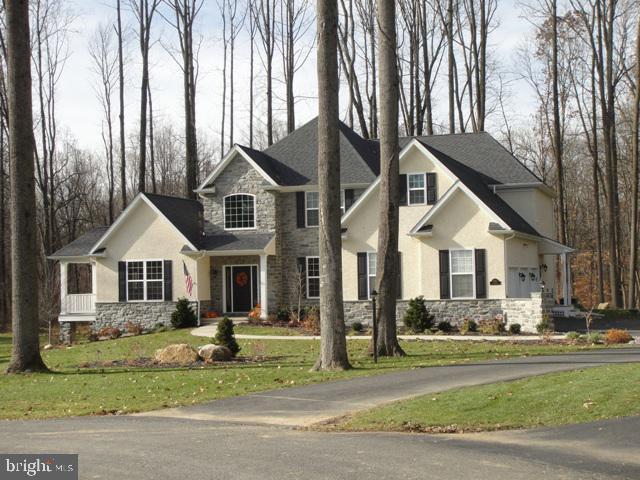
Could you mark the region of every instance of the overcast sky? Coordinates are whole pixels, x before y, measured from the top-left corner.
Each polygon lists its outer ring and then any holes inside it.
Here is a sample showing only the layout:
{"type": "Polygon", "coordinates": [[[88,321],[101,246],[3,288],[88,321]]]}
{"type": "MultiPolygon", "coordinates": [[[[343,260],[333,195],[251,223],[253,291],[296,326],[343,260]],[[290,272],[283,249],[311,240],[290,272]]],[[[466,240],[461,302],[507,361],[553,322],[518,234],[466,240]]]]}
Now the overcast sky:
{"type": "MultiPolygon", "coordinates": [[[[59,126],[75,137],[80,147],[101,153],[101,109],[94,90],[96,77],[93,71],[89,51],[89,41],[101,23],[115,23],[115,1],[95,0],[69,0],[69,9],[75,18],[68,36],[68,57],[58,85],[58,110],[59,126]]],[[[205,0],[204,8],[198,19],[197,31],[203,38],[200,54],[200,70],[197,95],[197,128],[202,131],[217,145],[221,123],[222,47],[222,33],[216,0],[205,0]]],[[[536,106],[526,82],[514,80],[517,74],[514,64],[515,51],[531,31],[529,23],[520,17],[520,11],[514,0],[501,0],[498,12],[500,26],[491,39],[491,48],[504,69],[511,76],[509,108],[511,120],[515,124],[525,122],[536,106]]],[[[170,123],[181,126],[183,117],[181,71],[157,40],[150,52],[151,64],[150,70],[155,120],[170,123]]],[[[246,142],[248,105],[249,47],[248,35],[243,32],[237,41],[236,54],[236,143],[246,142]]],[[[126,70],[126,120],[128,133],[135,132],[138,119],[139,97],[139,58],[132,15],[126,12],[129,27],[126,70]]],[[[296,107],[296,123],[300,125],[317,114],[315,56],[313,51],[303,68],[297,73],[294,89],[298,99],[296,107]]],[[[176,32],[158,15],[152,28],[152,38],[165,42],[175,42],[176,32]]],[[[258,75],[256,89],[256,114],[258,123],[263,120],[265,107],[264,79],[258,75]]],[[[277,97],[274,103],[277,116],[284,120],[283,84],[277,80],[274,84],[277,97]]],[[[436,96],[436,109],[446,108],[446,100],[440,91],[436,96]]],[[[489,122],[489,130],[496,130],[499,117],[489,122]]],[[[445,118],[447,113],[441,109],[438,117],[445,118]]],[[[263,72],[258,64],[258,74],[263,72]]],[[[343,98],[347,88],[342,88],[343,98]]],[[[277,76],[281,77],[278,64],[277,76]]],[[[440,74],[446,75],[446,67],[440,74]]]]}

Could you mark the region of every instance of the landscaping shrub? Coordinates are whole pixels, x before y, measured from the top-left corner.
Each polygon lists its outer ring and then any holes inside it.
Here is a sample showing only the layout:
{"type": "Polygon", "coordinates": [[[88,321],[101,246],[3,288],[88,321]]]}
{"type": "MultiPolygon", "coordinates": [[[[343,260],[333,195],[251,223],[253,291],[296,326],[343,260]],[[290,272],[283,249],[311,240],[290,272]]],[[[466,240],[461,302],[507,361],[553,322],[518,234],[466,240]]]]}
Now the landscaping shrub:
{"type": "Polygon", "coordinates": [[[218,345],[227,347],[232,353],[234,358],[241,349],[236,341],[233,322],[227,317],[225,317],[219,321],[217,325],[217,332],[213,342],[218,345]]]}
{"type": "Polygon", "coordinates": [[[449,321],[441,321],[437,323],[437,327],[438,331],[445,333],[449,333],[454,329],[449,321]]]}
{"type": "Polygon", "coordinates": [[[628,343],[634,339],[627,330],[615,329],[611,329],[606,332],[605,337],[605,343],[610,344],[623,344],[628,343]]]}
{"type": "Polygon", "coordinates": [[[478,330],[481,334],[486,335],[498,335],[505,332],[505,326],[504,321],[502,316],[495,316],[497,317],[486,319],[480,320],[478,323],[478,330]]]}
{"type": "Polygon", "coordinates": [[[144,329],[140,323],[132,322],[130,321],[126,323],[125,327],[128,333],[133,334],[131,335],[137,336],[142,334],[144,329]]]}
{"type": "Polygon", "coordinates": [[[567,340],[575,342],[579,341],[581,337],[581,335],[577,332],[571,331],[573,332],[568,332],[565,337],[567,340]]]}
{"type": "Polygon", "coordinates": [[[197,326],[197,317],[190,304],[188,299],[184,298],[180,298],[177,303],[174,311],[171,316],[171,323],[174,328],[188,328],[197,326]]]}
{"type": "Polygon", "coordinates": [[[291,314],[290,310],[286,308],[279,308],[276,315],[278,324],[279,323],[285,323],[289,322],[291,314]]]}
{"type": "Polygon", "coordinates": [[[355,332],[362,332],[364,329],[364,327],[362,323],[357,321],[352,323],[352,330],[355,332]]]}
{"type": "Polygon", "coordinates": [[[602,335],[598,332],[593,332],[587,335],[587,342],[591,344],[598,344],[602,343],[602,335]]]}
{"type": "Polygon", "coordinates": [[[122,334],[121,330],[119,328],[115,327],[105,327],[101,329],[100,329],[97,334],[98,337],[107,337],[111,339],[115,339],[119,338],[122,334]]]}
{"type": "Polygon", "coordinates": [[[261,306],[260,304],[256,304],[253,309],[249,312],[248,317],[249,320],[260,321],[261,319],[261,306]]]}
{"type": "Polygon", "coordinates": [[[310,306],[307,311],[301,323],[302,327],[307,331],[313,335],[320,335],[320,313],[318,307],[314,306],[310,306]]]}
{"type": "Polygon", "coordinates": [[[415,333],[421,333],[432,326],[434,318],[427,310],[425,301],[423,295],[409,300],[408,306],[403,318],[404,324],[408,329],[415,333]]]}
{"type": "Polygon", "coordinates": [[[514,323],[509,325],[509,333],[513,335],[519,335],[521,332],[521,325],[517,323],[514,323]]]}
{"type": "Polygon", "coordinates": [[[477,330],[477,324],[474,320],[466,318],[465,318],[459,328],[460,334],[464,335],[470,332],[476,332],[477,330]]]}
{"type": "Polygon", "coordinates": [[[545,315],[540,323],[537,324],[536,327],[537,332],[541,335],[546,335],[550,334],[554,331],[554,327],[553,322],[547,315],[545,315]]]}

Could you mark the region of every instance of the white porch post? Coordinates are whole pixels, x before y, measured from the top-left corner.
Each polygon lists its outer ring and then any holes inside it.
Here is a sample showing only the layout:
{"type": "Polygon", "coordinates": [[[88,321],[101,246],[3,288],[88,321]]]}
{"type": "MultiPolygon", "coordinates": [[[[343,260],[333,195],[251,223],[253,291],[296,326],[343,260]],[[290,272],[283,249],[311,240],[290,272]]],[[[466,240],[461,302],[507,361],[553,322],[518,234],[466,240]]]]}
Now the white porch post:
{"type": "Polygon", "coordinates": [[[571,288],[571,274],[568,256],[568,254],[563,252],[561,256],[562,260],[563,296],[564,299],[563,304],[566,306],[570,306],[572,293],[571,288]]]}
{"type": "Polygon", "coordinates": [[[60,306],[61,314],[67,313],[67,277],[68,263],[64,261],[60,261],[60,306]]]}
{"type": "Polygon", "coordinates": [[[268,313],[268,299],[267,268],[267,254],[261,254],[259,267],[260,271],[260,297],[261,315],[261,319],[266,320],[268,313]]]}

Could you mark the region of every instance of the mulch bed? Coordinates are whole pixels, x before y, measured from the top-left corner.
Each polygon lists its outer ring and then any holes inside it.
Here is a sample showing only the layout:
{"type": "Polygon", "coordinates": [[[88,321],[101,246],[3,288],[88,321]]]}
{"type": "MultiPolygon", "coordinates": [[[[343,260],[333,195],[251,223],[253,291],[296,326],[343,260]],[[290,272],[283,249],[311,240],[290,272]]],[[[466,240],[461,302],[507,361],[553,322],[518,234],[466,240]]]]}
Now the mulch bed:
{"type": "Polygon", "coordinates": [[[216,366],[225,366],[241,364],[250,364],[263,362],[267,360],[273,360],[273,357],[235,357],[228,361],[220,361],[200,360],[186,364],[178,363],[160,363],[153,358],[149,357],[142,357],[135,359],[131,359],[104,361],[85,362],[78,365],[78,368],[83,369],[125,368],[145,368],[164,369],[187,368],[202,368],[216,366]]]}

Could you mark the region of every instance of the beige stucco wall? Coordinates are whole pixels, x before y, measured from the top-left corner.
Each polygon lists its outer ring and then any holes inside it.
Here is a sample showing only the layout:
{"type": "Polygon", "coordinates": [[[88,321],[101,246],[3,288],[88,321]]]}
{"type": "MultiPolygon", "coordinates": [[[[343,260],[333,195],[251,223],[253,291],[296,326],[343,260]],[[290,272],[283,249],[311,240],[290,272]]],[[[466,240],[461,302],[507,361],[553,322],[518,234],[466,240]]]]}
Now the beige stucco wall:
{"type": "Polygon", "coordinates": [[[182,248],[186,243],[184,239],[166,219],[158,214],[142,200],[138,203],[119,227],[106,241],[106,258],[99,258],[96,263],[97,287],[96,298],[97,302],[118,302],[118,261],[131,260],[145,260],[160,259],[173,261],[172,273],[173,279],[173,298],[164,300],[175,300],[186,295],[182,261],[184,261],[195,282],[197,273],[199,282],[208,282],[208,273],[200,274],[208,258],[200,260],[200,269],[196,268],[196,260],[179,253],[182,248]]]}
{"type": "Polygon", "coordinates": [[[542,235],[550,238],[555,239],[555,225],[553,203],[553,198],[547,193],[538,188],[532,187],[526,188],[499,190],[497,192],[500,197],[504,199],[507,203],[542,235]]]}
{"type": "MultiPolygon", "coordinates": [[[[488,298],[503,298],[505,294],[504,243],[502,239],[488,233],[489,215],[478,207],[465,193],[457,191],[447,204],[433,219],[433,237],[412,237],[407,234],[432,206],[400,206],[400,226],[399,249],[402,254],[402,296],[405,300],[422,294],[428,299],[439,299],[439,250],[458,248],[483,248],[487,250],[487,282],[496,277],[502,284],[498,286],[487,286],[488,298]]],[[[377,222],[371,219],[378,219],[378,191],[376,188],[345,225],[348,229],[347,238],[343,240],[343,291],[345,300],[357,300],[357,252],[372,252],[377,250],[377,222]]],[[[437,176],[438,198],[442,196],[453,183],[446,173],[433,163],[419,150],[415,149],[402,160],[400,168],[401,173],[435,172],[437,176]]]]}

